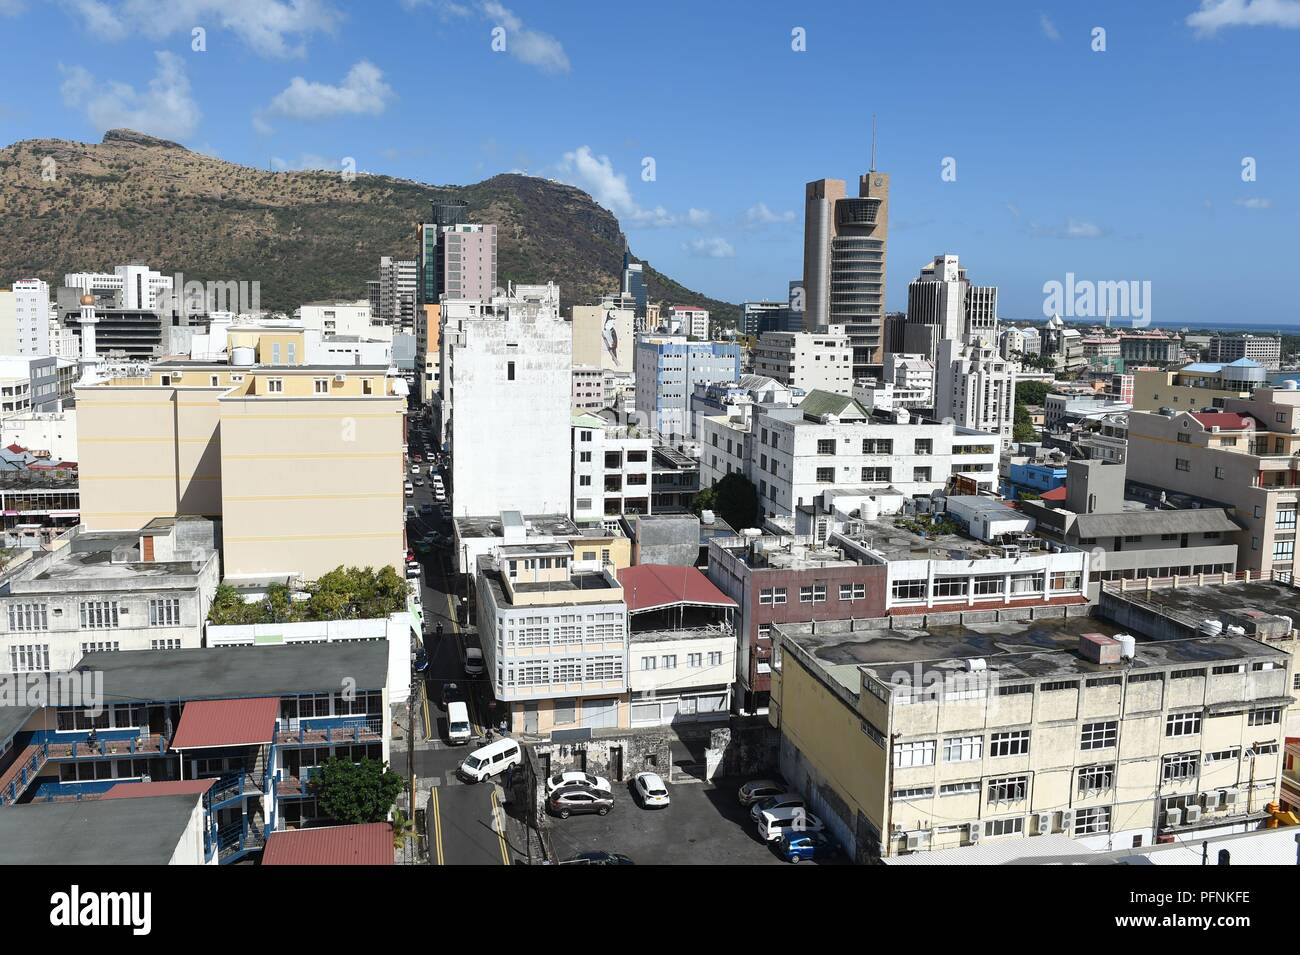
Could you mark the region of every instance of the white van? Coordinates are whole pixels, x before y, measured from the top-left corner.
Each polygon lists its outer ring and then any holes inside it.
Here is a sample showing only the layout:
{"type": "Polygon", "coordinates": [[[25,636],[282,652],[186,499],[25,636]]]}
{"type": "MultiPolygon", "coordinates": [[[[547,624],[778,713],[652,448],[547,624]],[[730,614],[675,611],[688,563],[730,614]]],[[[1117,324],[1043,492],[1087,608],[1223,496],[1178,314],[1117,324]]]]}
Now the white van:
{"type": "Polygon", "coordinates": [[[770,842],[792,833],[819,832],[823,830],[823,824],[819,818],[802,807],[802,806],[781,808],[760,812],[757,824],[757,829],[760,839],[770,842]]]}
{"type": "Polygon", "coordinates": [[[521,752],[517,742],[507,737],[503,737],[474,751],[463,760],[458,769],[458,774],[469,781],[480,782],[521,762],[521,752]]]}
{"type": "Polygon", "coordinates": [[[471,735],[471,727],[466,703],[457,701],[449,702],[447,707],[448,735],[449,742],[454,745],[463,745],[467,743],[471,735]]]}

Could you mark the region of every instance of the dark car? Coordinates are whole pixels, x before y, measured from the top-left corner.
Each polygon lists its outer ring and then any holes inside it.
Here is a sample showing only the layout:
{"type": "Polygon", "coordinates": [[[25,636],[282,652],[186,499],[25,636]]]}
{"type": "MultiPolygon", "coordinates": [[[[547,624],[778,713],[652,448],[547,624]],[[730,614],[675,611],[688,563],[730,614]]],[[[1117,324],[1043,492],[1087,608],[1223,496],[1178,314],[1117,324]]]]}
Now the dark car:
{"type": "Polygon", "coordinates": [[[620,853],[601,851],[592,851],[577,855],[569,859],[562,861],[558,864],[597,865],[631,865],[636,864],[629,857],[620,853]]]}
{"type": "Polygon", "coordinates": [[[443,685],[441,696],[441,704],[444,709],[452,702],[463,702],[464,698],[463,693],[455,682],[448,682],[443,685]]]}
{"type": "Polygon", "coordinates": [[[431,515],[435,513],[435,508],[433,504],[427,502],[420,505],[418,509],[421,515],[431,515]]]}
{"type": "Polygon", "coordinates": [[[423,673],[427,671],[429,663],[427,654],[424,649],[419,649],[416,653],[413,666],[416,673],[423,673]]]}
{"type": "Polygon", "coordinates": [[[548,809],[559,818],[567,818],[572,814],[594,813],[602,816],[608,813],[614,804],[612,794],[582,786],[562,787],[552,793],[547,800],[548,809]]]}
{"type": "Polygon", "coordinates": [[[772,847],[777,854],[791,863],[798,863],[804,860],[818,860],[838,857],[840,852],[839,847],[823,832],[809,832],[803,833],[791,832],[772,842],[772,847]]]}

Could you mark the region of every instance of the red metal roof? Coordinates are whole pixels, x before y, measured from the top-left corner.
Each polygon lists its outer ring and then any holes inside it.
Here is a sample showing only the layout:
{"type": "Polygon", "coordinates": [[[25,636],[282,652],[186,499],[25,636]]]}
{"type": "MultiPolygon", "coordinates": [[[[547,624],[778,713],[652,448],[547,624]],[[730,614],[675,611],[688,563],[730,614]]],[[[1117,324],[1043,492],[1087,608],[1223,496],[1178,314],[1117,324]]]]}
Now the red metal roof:
{"type": "Polygon", "coordinates": [[[278,698],[266,697],[249,699],[192,701],[185,704],[171,748],[175,750],[270,743],[281,706],[278,698]]]}
{"type": "Polygon", "coordinates": [[[130,782],[118,783],[105,792],[101,798],[106,799],[150,797],[183,794],[203,794],[216,783],[216,779],[193,780],[147,782],[130,782]]]}
{"type": "Polygon", "coordinates": [[[1066,500],[1067,496],[1066,487],[1063,485],[1044,492],[1040,495],[1040,499],[1053,502],[1066,500]]]}
{"type": "Polygon", "coordinates": [[[276,831],[269,836],[262,857],[262,865],[392,865],[394,857],[392,829],[388,822],[276,831]]]}
{"type": "Polygon", "coordinates": [[[736,607],[735,603],[718,589],[703,573],[694,567],[642,564],[620,569],[617,576],[624,591],[624,599],[631,614],[681,604],[729,607],[736,607]]]}
{"type": "Polygon", "coordinates": [[[1213,427],[1230,430],[1239,430],[1249,428],[1253,428],[1254,420],[1251,416],[1228,412],[1193,412],[1192,416],[1208,430],[1213,427]]]}

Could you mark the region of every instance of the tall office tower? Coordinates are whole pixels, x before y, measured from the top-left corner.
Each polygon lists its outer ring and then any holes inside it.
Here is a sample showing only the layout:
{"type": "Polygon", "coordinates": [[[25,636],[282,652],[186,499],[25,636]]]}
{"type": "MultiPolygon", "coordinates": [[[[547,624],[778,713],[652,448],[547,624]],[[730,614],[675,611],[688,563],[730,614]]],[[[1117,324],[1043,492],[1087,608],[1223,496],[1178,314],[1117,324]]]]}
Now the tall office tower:
{"type": "Polygon", "coordinates": [[[643,267],[642,263],[632,263],[630,250],[625,250],[623,260],[623,266],[620,289],[621,295],[625,298],[630,296],[635,301],[634,316],[644,329],[646,318],[646,313],[648,297],[643,267]]]}
{"type": "Polygon", "coordinates": [[[50,355],[50,292],[48,284],[42,280],[33,278],[14,282],[12,289],[13,295],[13,322],[0,322],[0,342],[4,354],[42,356],[50,355]]]}
{"type": "Polygon", "coordinates": [[[468,217],[468,205],[462,200],[433,200],[430,204],[430,221],[417,225],[417,264],[418,270],[417,305],[434,305],[439,304],[444,276],[438,266],[438,245],[442,229],[462,225],[468,217]]]}
{"type": "Polygon", "coordinates": [[[821,330],[830,324],[845,325],[854,349],[854,377],[863,377],[882,362],[887,252],[889,175],[873,169],[859,178],[858,197],[846,197],[844,180],[818,180],[805,185],[805,250],[804,255],[805,329],[821,330]]]}
{"type": "Polygon", "coordinates": [[[1011,445],[1014,413],[1016,373],[1014,364],[999,356],[995,349],[979,343],[978,339],[968,344],[947,338],[939,344],[935,371],[934,412],[936,418],[953,420],[957,426],[998,435],[1003,449],[1011,445]]]}
{"type": "Polygon", "coordinates": [[[381,323],[397,326],[411,327],[413,323],[417,286],[417,263],[413,260],[396,260],[388,256],[382,256],[380,262],[379,271],[380,293],[380,308],[378,319],[381,323]]]}
{"type": "Polygon", "coordinates": [[[903,352],[922,354],[937,365],[939,344],[947,339],[964,344],[976,341],[985,348],[996,347],[997,325],[997,286],[973,286],[955,254],[943,254],[921,269],[919,277],[908,284],[908,309],[903,332],[903,352]]]}
{"type": "Polygon", "coordinates": [[[366,283],[366,298],[370,304],[372,317],[377,323],[380,319],[381,315],[381,281],[377,280],[368,280],[366,283]]]}
{"type": "Polygon", "coordinates": [[[441,227],[437,247],[436,269],[438,274],[438,293],[450,298],[489,301],[497,293],[497,231],[495,225],[462,223],[441,227]]]}

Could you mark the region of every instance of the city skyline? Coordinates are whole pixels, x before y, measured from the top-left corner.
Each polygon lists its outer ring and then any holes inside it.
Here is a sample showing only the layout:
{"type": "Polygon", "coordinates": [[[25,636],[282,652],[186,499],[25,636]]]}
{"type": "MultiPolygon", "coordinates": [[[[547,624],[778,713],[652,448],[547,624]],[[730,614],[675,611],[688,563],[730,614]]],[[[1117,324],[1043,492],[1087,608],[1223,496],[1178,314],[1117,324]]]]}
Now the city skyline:
{"type": "Polygon", "coordinates": [[[1103,2],[1081,12],[1062,4],[1015,4],[978,11],[945,4],[929,20],[886,9],[873,19],[873,68],[881,89],[851,99],[843,94],[859,35],[840,28],[853,13],[844,4],[793,13],[775,4],[759,4],[742,20],[727,12],[690,9],[689,19],[596,7],[399,0],[365,6],[320,0],[290,4],[73,0],[48,4],[0,3],[5,26],[32,37],[0,66],[15,93],[0,96],[0,142],[44,137],[95,140],[109,127],[128,126],[234,162],[277,169],[338,168],[350,156],[359,170],[436,183],[471,183],[512,170],[577,184],[617,215],[635,253],[689,287],[729,301],[781,298],[802,269],[803,184],[823,176],[851,180],[870,166],[872,113],[879,121],[878,167],[894,178],[887,310],[904,310],[907,280],[937,253],[956,252],[999,291],[1001,315],[1012,321],[1042,317],[1045,283],[1066,279],[1151,282],[1155,325],[1287,323],[1287,303],[1271,278],[1270,252],[1281,244],[1296,184],[1280,173],[1297,146],[1295,128],[1237,106],[1241,96],[1294,80],[1300,5],[1186,0],[1150,10],[1103,2]],[[997,116],[1040,116],[1043,122],[1001,124],[997,116]],[[454,114],[442,118],[448,84],[455,90],[454,114]]]}

